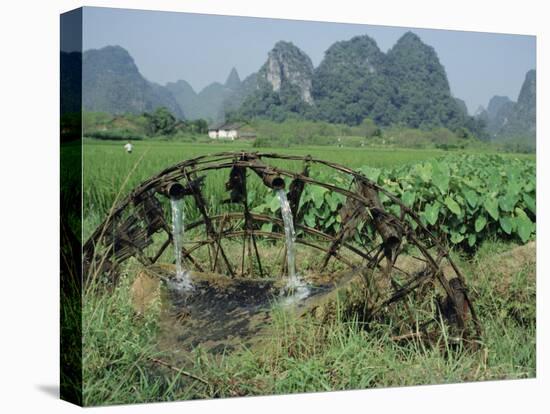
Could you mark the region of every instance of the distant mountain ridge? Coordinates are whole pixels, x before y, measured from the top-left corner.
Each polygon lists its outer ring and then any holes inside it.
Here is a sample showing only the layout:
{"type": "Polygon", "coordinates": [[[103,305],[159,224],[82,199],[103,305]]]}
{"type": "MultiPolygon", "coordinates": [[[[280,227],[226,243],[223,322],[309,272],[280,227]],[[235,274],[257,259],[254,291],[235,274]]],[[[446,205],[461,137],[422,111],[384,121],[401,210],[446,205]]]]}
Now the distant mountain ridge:
{"type": "Polygon", "coordinates": [[[269,53],[266,61],[255,75],[247,78],[248,83],[246,90],[241,90],[240,97],[243,103],[239,106],[233,105],[238,117],[243,118],[266,117],[278,121],[284,121],[286,113],[293,113],[303,117],[313,103],[312,91],[313,71],[313,65],[310,58],[291,42],[278,41],[269,53]]]}
{"type": "Polygon", "coordinates": [[[482,107],[479,108],[476,116],[485,122],[487,130],[491,137],[495,137],[503,126],[507,122],[515,104],[509,97],[496,95],[492,97],[486,109],[482,107]]]}
{"type": "Polygon", "coordinates": [[[183,108],[186,114],[189,119],[196,119],[200,118],[205,119],[213,123],[218,123],[223,122],[225,114],[226,101],[239,92],[242,83],[236,69],[232,68],[224,84],[216,82],[210,84],[197,93],[188,82],[181,80],[174,82],[170,82],[166,84],[166,89],[170,91],[181,108],[183,108]]]}
{"type": "Polygon", "coordinates": [[[86,51],[82,54],[82,105],[84,110],[88,111],[105,112],[115,114],[152,112],[157,108],[163,106],[169,109],[175,117],[182,119],[185,115],[171,92],[164,87],[149,81],[142,76],[130,54],[120,46],[107,46],[100,49],[93,49],[86,51]]]}
{"type": "Polygon", "coordinates": [[[330,46],[318,67],[314,68],[306,54],[290,42],[278,42],[268,55],[268,59],[259,71],[257,88],[245,99],[236,117],[249,118],[258,117],[281,121],[287,118],[302,117],[308,119],[357,125],[368,117],[381,126],[401,124],[412,128],[442,126],[455,130],[463,128],[484,137],[481,121],[468,115],[464,102],[452,96],[444,67],[440,63],[436,52],[431,46],[424,44],[416,34],[407,31],[386,54],[381,51],[374,40],[367,35],[356,36],[349,40],[339,41],[330,46]],[[288,73],[283,76],[280,68],[284,68],[288,73]]]}
{"type": "Polygon", "coordinates": [[[391,96],[392,103],[395,108],[395,122],[403,124],[414,128],[426,126],[444,126],[454,130],[460,127],[465,127],[472,130],[476,128],[469,124],[470,120],[457,101],[452,97],[446,72],[434,48],[426,44],[415,34],[407,31],[387,53],[387,61],[386,74],[388,81],[395,91],[391,96]]]}
{"type": "Polygon", "coordinates": [[[373,39],[365,35],[354,37],[350,40],[337,42],[328,48],[323,59],[315,71],[314,78],[314,97],[316,105],[316,113],[312,116],[331,122],[358,124],[367,116],[371,117],[377,124],[386,124],[391,120],[387,118],[391,104],[391,98],[392,88],[385,75],[387,56],[382,53],[373,39]]]}
{"type": "Polygon", "coordinates": [[[496,96],[492,97],[486,109],[481,107],[476,116],[487,124],[487,129],[493,140],[504,140],[512,138],[525,138],[531,141],[535,141],[536,135],[536,70],[530,70],[526,74],[516,103],[506,96],[496,96]]]}
{"type": "Polygon", "coordinates": [[[266,62],[258,72],[258,79],[270,85],[274,92],[281,92],[281,89],[287,86],[296,88],[301,100],[308,104],[313,104],[312,91],[313,66],[310,57],[290,42],[279,41],[268,54],[268,58],[266,62]]]}
{"type": "MultiPolygon", "coordinates": [[[[108,46],[101,49],[87,51],[82,54],[83,70],[82,77],[84,110],[114,113],[135,113],[150,112],[161,106],[168,108],[177,118],[206,119],[211,124],[218,124],[230,119],[266,118],[281,122],[290,117],[357,125],[368,117],[381,126],[400,125],[416,128],[444,126],[452,130],[467,129],[482,138],[488,133],[492,138],[522,135],[535,136],[536,78],[534,69],[527,74],[517,104],[506,97],[496,96],[473,117],[468,115],[464,101],[452,96],[446,73],[438,58],[436,51],[411,32],[406,32],[387,53],[381,52],[374,40],[366,35],[336,42],[328,48],[321,63],[315,68],[307,54],[290,42],[278,41],[268,53],[266,61],[258,70],[242,80],[236,69],[232,68],[224,84],[215,81],[197,93],[185,79],[168,83],[164,86],[149,81],[142,76],[130,54],[120,46],[108,46]]],[[[62,64],[74,65],[79,59],[62,53],[62,64]]]]}
{"type": "Polygon", "coordinates": [[[536,70],[529,70],[526,74],[516,105],[510,115],[510,119],[501,132],[504,136],[510,136],[524,134],[530,137],[535,137],[536,129],[536,70]]]}
{"type": "Polygon", "coordinates": [[[288,117],[302,117],[356,125],[368,116],[381,126],[400,123],[413,127],[436,125],[441,125],[453,128],[465,127],[474,130],[481,128],[473,117],[468,116],[465,104],[452,96],[445,71],[439,61],[435,50],[422,42],[418,36],[408,31],[387,54],[382,53],[374,40],[368,36],[357,36],[349,40],[336,42],[327,49],[323,60],[316,69],[307,54],[290,42],[280,41],[268,52],[266,61],[259,70],[240,82],[234,67],[225,84],[215,83],[209,85],[198,94],[183,80],[166,85],[190,118],[204,117],[215,123],[223,122],[227,113],[230,117],[245,118],[262,117],[282,121],[288,117]]]}

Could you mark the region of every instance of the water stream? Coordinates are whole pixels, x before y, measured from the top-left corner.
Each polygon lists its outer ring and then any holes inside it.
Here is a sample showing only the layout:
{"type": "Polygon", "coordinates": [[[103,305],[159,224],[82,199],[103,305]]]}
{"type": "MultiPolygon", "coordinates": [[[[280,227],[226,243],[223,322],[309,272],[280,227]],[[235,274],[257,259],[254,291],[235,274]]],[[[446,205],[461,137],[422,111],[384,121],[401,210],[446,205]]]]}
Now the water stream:
{"type": "Polygon", "coordinates": [[[291,209],[286,195],[285,190],[281,189],[276,191],[281,207],[281,213],[284,224],[286,247],[288,279],[287,285],[285,290],[292,294],[302,297],[308,296],[309,290],[304,282],[299,277],[296,272],[296,267],[295,263],[296,251],[295,247],[296,235],[293,223],[293,218],[291,209]]]}
{"type": "Polygon", "coordinates": [[[172,218],[172,233],[176,266],[176,276],[173,284],[175,288],[179,289],[188,290],[192,290],[192,284],[190,278],[189,272],[183,268],[182,253],[184,230],[184,200],[182,199],[171,198],[172,218]]]}

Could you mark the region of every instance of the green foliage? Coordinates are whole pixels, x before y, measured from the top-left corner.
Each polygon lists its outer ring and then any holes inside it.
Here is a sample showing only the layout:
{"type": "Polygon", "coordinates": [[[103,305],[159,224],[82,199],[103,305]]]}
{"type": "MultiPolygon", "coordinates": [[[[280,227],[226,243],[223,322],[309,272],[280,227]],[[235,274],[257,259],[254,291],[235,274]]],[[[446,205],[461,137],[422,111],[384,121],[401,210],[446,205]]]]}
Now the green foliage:
{"type": "Polygon", "coordinates": [[[141,140],[145,137],[126,130],[118,130],[114,130],[104,131],[92,131],[87,133],[87,137],[102,140],[127,141],[130,140],[134,141],[141,140]]]}
{"type": "MultiPolygon", "coordinates": [[[[158,307],[145,316],[135,315],[129,292],[135,268],[131,262],[117,288],[105,295],[85,294],[83,307],[84,404],[115,404],[327,390],[430,384],[434,383],[533,377],[536,372],[536,292],[534,263],[508,271],[507,263],[518,263],[513,255],[510,261],[503,261],[499,253],[534,236],[536,214],[535,165],[533,156],[459,155],[433,159],[442,152],[430,150],[357,150],[348,148],[297,147],[279,152],[332,160],[360,170],[366,176],[398,195],[425,219],[431,229],[444,232],[461,247],[475,246],[476,256],[468,261],[455,251],[450,253],[464,272],[468,285],[476,295],[475,306],[484,329],[480,352],[453,350],[444,334],[436,341],[440,346],[427,347],[416,341],[402,343],[391,339],[396,319],[389,319],[387,323],[372,324],[368,332],[354,320],[339,318],[331,324],[321,323],[310,318],[295,319],[285,314],[275,314],[271,342],[258,353],[257,348],[237,350],[220,357],[207,354],[199,347],[186,358],[188,365],[176,365],[206,380],[207,385],[151,363],[151,357],[170,361],[170,355],[160,354],[158,346],[158,307]],[[490,197],[498,199],[499,220],[495,221],[484,208],[485,201],[490,197]],[[445,203],[447,196],[458,204],[462,213],[459,218],[445,203]],[[509,224],[503,217],[508,217],[512,227],[510,235],[501,227],[509,224]],[[517,198],[512,210],[509,205],[517,198]]],[[[135,146],[135,156],[128,157],[116,142],[84,140],[83,165],[98,167],[84,169],[84,225],[93,217],[95,222],[84,235],[90,234],[106,215],[118,191],[124,196],[136,185],[161,170],[185,158],[226,150],[246,150],[249,144],[240,142],[185,144],[152,140],[135,146]],[[143,159],[124,188],[122,183],[137,160],[145,152],[143,159]]],[[[339,228],[335,212],[344,200],[326,190],[310,188],[303,198],[304,217],[313,225],[335,231],[339,228]]],[[[217,214],[223,207],[219,201],[228,197],[222,185],[228,180],[226,171],[206,183],[210,213],[217,214]]],[[[265,203],[271,214],[277,214],[278,204],[261,184],[248,194],[254,204],[265,203]]],[[[343,176],[327,174],[326,181],[342,184],[343,176]]],[[[424,320],[426,315],[413,308],[413,320],[424,320]]],[[[188,205],[189,221],[195,220],[193,209],[188,205]]],[[[316,178],[325,172],[321,170],[311,172],[316,178]]],[[[249,184],[253,187],[256,177],[251,173],[249,184]]],[[[72,144],[70,150],[83,148],[72,144]]]]}
{"type": "Polygon", "coordinates": [[[482,231],[485,227],[487,223],[487,219],[485,215],[479,215],[476,219],[474,223],[474,228],[476,233],[478,233],[482,231]]]}
{"type": "Polygon", "coordinates": [[[149,358],[158,357],[155,336],[158,329],[156,322],[160,311],[158,302],[154,302],[150,311],[143,315],[135,315],[131,300],[130,289],[132,280],[125,274],[119,284],[110,294],[88,291],[84,294],[82,312],[82,348],[83,402],[85,406],[123,403],[128,401],[149,400],[159,396],[168,386],[161,378],[148,377],[145,373],[144,368],[151,370],[153,366],[149,358]],[[129,388],[127,384],[144,384],[144,380],[147,384],[136,393],[135,389],[129,388]]]}
{"type": "Polygon", "coordinates": [[[492,198],[489,194],[489,197],[485,199],[483,205],[485,209],[489,214],[495,221],[499,219],[499,215],[498,200],[494,198],[492,198]]]}
{"type": "Polygon", "coordinates": [[[293,145],[331,145],[335,146],[338,144],[337,137],[342,136],[342,132],[348,132],[345,126],[332,124],[320,121],[292,120],[288,120],[283,123],[272,121],[258,120],[252,123],[252,128],[255,130],[257,138],[254,144],[255,147],[287,147],[293,145]]]}
{"type": "Polygon", "coordinates": [[[260,147],[285,147],[303,145],[329,145],[343,147],[391,147],[420,149],[425,148],[434,148],[448,150],[462,150],[471,148],[486,149],[490,146],[470,137],[464,139],[459,137],[447,128],[440,127],[424,130],[395,126],[380,129],[371,119],[367,118],[358,126],[330,123],[323,121],[312,121],[301,119],[288,119],[284,122],[256,119],[250,123],[250,127],[255,131],[257,139],[253,146],[260,147]]]}
{"type": "Polygon", "coordinates": [[[306,103],[302,101],[299,87],[288,83],[284,83],[278,92],[273,91],[270,86],[266,86],[261,89],[247,98],[242,105],[237,113],[233,115],[233,118],[249,119],[260,118],[280,122],[287,120],[302,118],[305,114],[308,107],[306,103]]]}
{"type": "MultiPolygon", "coordinates": [[[[453,139],[468,141],[474,138],[487,139],[484,120],[468,116],[464,103],[460,104],[451,94],[447,76],[433,48],[423,43],[415,34],[407,32],[387,54],[382,53],[374,40],[367,36],[357,36],[347,41],[336,42],[326,51],[324,59],[312,73],[310,67],[304,63],[307,59],[293,55],[284,56],[278,63],[283,62],[291,74],[286,76],[296,79],[311,79],[311,92],[314,104],[303,102],[302,92],[308,82],[295,83],[282,79],[279,90],[274,90],[266,75],[266,63],[258,73],[258,88],[245,99],[239,110],[231,112],[230,116],[243,119],[267,119],[278,122],[294,119],[306,119],[360,127],[357,135],[361,137],[380,137],[380,127],[396,126],[402,128],[429,130],[443,128],[453,135],[453,139]]],[[[442,149],[460,148],[460,143],[441,142],[442,149]]]]}
{"type": "MultiPolygon", "coordinates": [[[[521,262],[513,256],[513,245],[500,242],[484,242],[473,260],[467,261],[454,256],[465,275],[468,285],[475,294],[475,307],[484,329],[479,351],[452,346],[444,329],[431,347],[420,341],[397,341],[392,338],[396,321],[401,321],[398,307],[393,307],[388,320],[364,326],[354,315],[347,317],[348,310],[342,302],[337,302],[333,320],[321,322],[312,316],[297,317],[281,308],[273,310],[270,333],[260,347],[243,347],[218,355],[211,355],[200,346],[185,355],[183,364],[169,354],[158,352],[157,310],[144,317],[134,315],[128,292],[130,279],[124,278],[121,286],[108,295],[86,297],[84,303],[84,401],[86,405],[133,403],[228,397],[342,390],[484,380],[529,378],[536,376],[536,283],[534,262],[521,262]],[[153,365],[149,358],[160,358],[205,380],[207,385],[172,370],[153,365]],[[503,261],[515,263],[512,268],[503,266],[503,261]]],[[[427,317],[423,311],[406,306],[412,320],[421,321],[427,317]]]]}
{"type": "Polygon", "coordinates": [[[535,153],[536,149],[536,142],[534,137],[527,137],[520,135],[513,138],[504,138],[494,142],[495,147],[501,151],[511,153],[535,153]]]}
{"type": "Polygon", "coordinates": [[[166,107],[160,107],[155,110],[152,114],[144,114],[148,120],[148,128],[149,135],[168,135],[172,134],[175,130],[177,122],[175,118],[166,107]]]}
{"type": "Polygon", "coordinates": [[[462,217],[462,211],[460,206],[452,197],[448,196],[447,195],[444,202],[448,209],[458,217],[462,217]]]}
{"type": "Polygon", "coordinates": [[[481,146],[481,144],[476,138],[469,136],[466,138],[461,138],[449,129],[444,127],[437,127],[422,129],[414,128],[410,128],[402,126],[391,126],[382,130],[382,135],[385,145],[410,148],[420,148],[433,147],[444,150],[462,150],[468,148],[481,146]]]}
{"type": "Polygon", "coordinates": [[[85,137],[106,140],[140,140],[150,137],[162,137],[182,141],[195,141],[198,136],[206,136],[208,129],[208,125],[206,121],[202,119],[198,119],[190,121],[181,121],[176,119],[167,108],[161,107],[152,113],[146,113],[139,115],[129,113],[122,115],[115,115],[99,112],[84,112],[82,116],[83,131],[85,137]]]}
{"type": "Polygon", "coordinates": [[[391,102],[392,86],[385,74],[385,56],[379,49],[375,41],[367,36],[357,36],[347,41],[341,41],[334,44],[326,51],[324,59],[316,69],[313,80],[313,96],[315,100],[315,106],[309,116],[315,119],[321,119],[329,122],[353,125],[359,125],[367,116],[379,125],[388,125],[395,119],[396,109],[391,102]]]}
{"type": "MultiPolygon", "coordinates": [[[[532,237],[536,215],[536,196],[534,174],[534,160],[531,156],[487,155],[450,155],[433,160],[443,152],[422,150],[392,150],[324,147],[296,147],[289,149],[277,148],[276,152],[298,155],[311,155],[316,158],[329,159],[361,171],[368,177],[405,200],[437,234],[443,233],[450,235],[454,231],[465,236],[460,244],[466,248],[492,236],[521,240],[518,228],[525,238],[529,229],[532,237]],[[486,199],[496,198],[499,217],[496,221],[485,208],[486,199]],[[512,219],[512,234],[507,234],[502,227],[499,218],[508,216],[512,219]],[[457,216],[445,203],[446,197],[450,197],[460,208],[462,215],[457,216]],[[506,210],[510,210],[509,204],[516,200],[511,211],[502,210],[501,204],[506,210]],[[524,217],[515,207],[521,208],[528,217],[524,217]]],[[[250,149],[250,144],[245,142],[209,143],[195,142],[191,144],[180,144],[177,132],[169,142],[152,141],[137,145],[134,150],[136,157],[128,157],[117,143],[86,141],[83,156],[85,165],[96,165],[102,168],[85,168],[83,204],[85,217],[102,217],[107,213],[124,179],[138,158],[146,151],[145,157],[122,191],[122,196],[126,195],[133,187],[159,171],[188,157],[230,150],[237,151],[250,149]]],[[[317,212],[315,202],[319,205],[320,199],[317,194],[308,194],[306,185],[304,217],[320,229],[328,228],[328,232],[334,232],[340,224],[334,212],[336,203],[343,202],[329,193],[323,195],[324,202],[317,212]]],[[[229,206],[220,202],[228,197],[223,184],[227,181],[226,173],[221,171],[208,178],[207,194],[212,214],[222,214],[229,206]]],[[[250,205],[270,204],[272,197],[260,181],[250,177],[250,205]]],[[[339,182],[344,176],[324,176],[326,170],[316,169],[311,174],[327,182],[339,182]]],[[[191,202],[188,212],[190,221],[198,216],[191,202]]],[[[281,161],[280,168],[295,169],[297,165],[281,161]]],[[[382,199],[386,206],[390,205],[387,200],[382,199]]]]}
{"type": "MultiPolygon", "coordinates": [[[[251,150],[251,144],[243,141],[214,141],[207,137],[202,141],[182,142],[184,138],[176,134],[162,140],[158,138],[145,140],[134,147],[134,156],[128,157],[119,142],[111,141],[84,140],[82,155],[84,164],[83,189],[83,204],[85,224],[91,222],[86,228],[91,231],[85,233],[86,238],[107,214],[124,182],[127,175],[133,169],[134,163],[143,156],[138,168],[132,173],[127,183],[122,190],[122,196],[126,196],[133,188],[154,174],[184,159],[218,152],[251,150]],[[86,166],[98,166],[98,168],[90,168],[86,166]]],[[[354,148],[340,148],[321,146],[298,147],[269,149],[279,153],[297,155],[309,155],[322,159],[330,159],[353,168],[357,168],[363,165],[370,165],[374,170],[438,157],[442,152],[431,150],[404,150],[372,148],[367,151],[359,151],[354,148]]],[[[208,179],[210,208],[214,215],[223,213],[228,205],[220,203],[228,197],[224,185],[227,180],[226,172],[220,171],[208,179]]],[[[251,204],[257,205],[267,192],[264,185],[259,185],[251,204]]],[[[195,218],[197,213],[191,204],[189,208],[189,219],[195,218]]],[[[297,166],[290,163],[280,163],[280,167],[292,169],[297,166]]],[[[251,179],[248,184],[255,185],[256,180],[251,179]]]]}
{"type": "Polygon", "coordinates": [[[445,70],[441,64],[434,49],[421,41],[419,37],[411,32],[407,32],[387,54],[387,74],[390,83],[394,85],[395,91],[392,101],[396,109],[393,119],[393,123],[400,123],[413,128],[424,128],[428,126],[444,126],[452,130],[465,129],[467,117],[451,94],[445,70]]]}
{"type": "Polygon", "coordinates": [[[468,248],[478,245],[484,240],[491,237],[515,238],[524,243],[531,238],[535,230],[535,164],[530,161],[493,155],[459,155],[442,158],[435,161],[418,164],[413,168],[401,167],[381,175],[378,182],[400,196],[405,201],[405,192],[414,192],[416,198],[412,209],[417,211],[431,230],[449,234],[452,243],[468,248]]]}
{"type": "Polygon", "coordinates": [[[309,90],[313,69],[311,59],[302,51],[290,42],[279,41],[269,53],[268,61],[261,67],[254,79],[256,83],[256,88],[250,92],[236,113],[231,114],[231,118],[240,118],[249,119],[260,118],[280,122],[290,119],[304,118],[310,109],[310,104],[304,101],[302,93],[305,89],[309,90]],[[280,83],[275,89],[269,78],[279,78],[280,83]]]}
{"type": "Polygon", "coordinates": [[[123,115],[113,115],[101,112],[84,112],[82,115],[83,135],[86,137],[104,140],[140,140],[146,137],[148,120],[144,115],[125,114],[123,115]]]}
{"type": "Polygon", "coordinates": [[[361,136],[368,138],[373,137],[379,137],[383,134],[381,130],[372,119],[368,118],[365,118],[357,128],[357,129],[361,136]]]}
{"type": "MultiPolygon", "coordinates": [[[[499,237],[506,239],[512,238],[524,243],[531,239],[535,231],[535,167],[533,162],[494,155],[457,155],[412,165],[383,170],[366,167],[358,169],[365,175],[399,197],[404,204],[418,213],[423,223],[436,234],[446,235],[453,244],[468,249],[474,248],[488,238],[499,237]]],[[[342,227],[338,211],[346,200],[339,194],[333,193],[321,187],[306,186],[300,202],[299,216],[305,225],[319,229],[333,235],[342,227]]],[[[321,181],[345,186],[350,185],[348,180],[337,174],[328,175],[322,171],[313,176],[321,181]]],[[[268,194],[264,202],[257,207],[257,211],[265,211],[268,205],[272,214],[279,209],[272,194],[268,194]]],[[[395,215],[401,214],[386,196],[380,198],[387,209],[395,215]]],[[[416,224],[411,222],[415,229],[416,224]]]]}
{"type": "Polygon", "coordinates": [[[208,123],[203,119],[197,119],[189,122],[190,130],[199,134],[206,134],[208,131],[208,123]]]}

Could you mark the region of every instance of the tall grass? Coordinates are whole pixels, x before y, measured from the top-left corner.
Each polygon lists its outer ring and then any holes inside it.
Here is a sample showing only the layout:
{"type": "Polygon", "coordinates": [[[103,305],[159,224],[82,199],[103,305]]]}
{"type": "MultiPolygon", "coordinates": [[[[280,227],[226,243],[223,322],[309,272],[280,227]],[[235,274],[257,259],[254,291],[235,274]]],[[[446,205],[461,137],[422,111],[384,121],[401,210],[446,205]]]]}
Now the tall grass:
{"type": "MultiPolygon", "coordinates": [[[[125,152],[120,142],[84,140],[83,159],[84,205],[85,217],[97,210],[105,214],[110,208],[115,196],[121,188],[122,182],[133,166],[136,159],[146,152],[138,170],[130,178],[122,190],[122,195],[126,194],[137,185],[149,177],[178,162],[201,155],[227,151],[254,150],[248,142],[202,143],[189,143],[146,141],[135,143],[134,153],[130,155],[125,152]]],[[[275,152],[283,154],[310,155],[322,159],[327,159],[352,168],[367,166],[382,168],[422,161],[443,155],[448,152],[430,149],[417,150],[413,149],[353,148],[341,148],[321,146],[309,146],[307,147],[277,148],[262,148],[261,152],[275,152]]],[[[219,172],[211,182],[213,191],[225,192],[224,184],[227,179],[227,172],[219,172]]],[[[278,165],[284,167],[297,166],[289,162],[283,162],[278,165]]]]}
{"type": "Polygon", "coordinates": [[[186,399],[326,391],[532,377],[535,373],[535,336],[534,263],[525,264],[506,276],[508,283],[503,286],[495,261],[496,252],[513,247],[489,241],[474,259],[457,258],[465,269],[484,329],[481,347],[476,351],[449,344],[444,325],[439,339],[429,344],[416,339],[407,342],[397,341],[391,336],[392,320],[365,328],[362,323],[339,306],[332,322],[323,324],[311,316],[299,318],[281,308],[275,310],[266,340],[252,349],[244,347],[230,354],[215,357],[199,347],[187,356],[186,371],[206,381],[202,382],[176,372],[154,363],[153,358],[170,360],[170,355],[159,352],[157,346],[159,303],[146,316],[135,316],[128,291],[136,270],[129,267],[122,277],[120,285],[110,294],[89,296],[84,299],[84,401],[86,405],[164,401],[186,399]]]}
{"type": "MultiPolygon", "coordinates": [[[[83,154],[83,200],[85,239],[108,212],[118,193],[125,195],[149,177],[178,162],[201,155],[227,151],[252,150],[249,143],[238,142],[230,143],[194,144],[152,141],[135,143],[134,152],[130,155],[126,153],[119,142],[85,140],[83,154]],[[143,156],[138,169],[126,179],[136,160],[143,156]]],[[[295,147],[291,149],[267,148],[261,150],[267,152],[290,153],[297,155],[310,155],[323,159],[329,159],[351,167],[358,167],[366,165],[381,167],[397,165],[432,158],[444,153],[440,151],[430,150],[364,150],[328,147],[295,147]]],[[[209,173],[205,183],[207,202],[213,213],[220,213],[230,210],[231,207],[220,202],[229,196],[224,186],[228,178],[228,171],[214,171],[209,173]]],[[[249,195],[262,198],[268,190],[256,180],[250,179],[249,195]]],[[[295,162],[280,161],[278,165],[283,168],[287,168],[298,171],[302,167],[295,162]]],[[[194,208],[190,205],[186,210],[193,217],[194,208]]]]}
{"type": "MultiPolygon", "coordinates": [[[[158,360],[172,361],[172,355],[159,351],[158,340],[161,306],[159,298],[145,315],[135,313],[129,289],[138,271],[136,263],[131,260],[124,264],[119,284],[110,291],[88,288],[84,294],[82,314],[84,405],[98,405],[301,392],[309,392],[528,377],[535,376],[535,263],[528,263],[511,271],[496,261],[497,253],[510,249],[512,245],[490,240],[483,245],[474,257],[455,256],[467,277],[484,330],[482,347],[477,351],[451,346],[443,325],[441,336],[430,345],[419,340],[397,341],[392,338],[392,320],[366,327],[340,304],[332,323],[321,323],[312,317],[296,318],[283,309],[274,311],[267,340],[254,348],[243,347],[230,354],[215,356],[198,347],[186,357],[185,374],[177,364],[170,367],[159,365],[158,360]]],[[[84,180],[85,234],[90,231],[105,217],[115,200],[147,177],[178,161],[200,154],[239,148],[231,145],[192,146],[166,143],[137,146],[134,155],[126,155],[118,144],[86,142],[84,153],[84,180]],[[142,155],[139,166],[127,176],[142,155]]],[[[438,155],[438,151],[367,152],[327,149],[293,149],[293,153],[310,153],[321,158],[328,158],[353,167],[367,164],[383,166],[429,158],[438,155]]],[[[227,179],[223,173],[212,175],[207,188],[217,189],[207,193],[209,206],[225,196],[223,184],[227,179]]]]}

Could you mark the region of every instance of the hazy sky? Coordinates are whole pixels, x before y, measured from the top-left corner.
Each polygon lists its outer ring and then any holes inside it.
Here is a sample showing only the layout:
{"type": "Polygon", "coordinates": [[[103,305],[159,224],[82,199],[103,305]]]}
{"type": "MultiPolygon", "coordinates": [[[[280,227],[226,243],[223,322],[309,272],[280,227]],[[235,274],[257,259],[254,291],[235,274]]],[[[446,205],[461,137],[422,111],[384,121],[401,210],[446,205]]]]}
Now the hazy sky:
{"type": "Polygon", "coordinates": [[[224,82],[233,66],[237,69],[241,79],[258,70],[267,58],[267,53],[278,40],[291,41],[309,55],[315,67],[319,64],[327,48],[336,41],[349,39],[354,36],[367,34],[374,39],[383,53],[391,48],[402,34],[409,30],[417,34],[427,44],[434,48],[446,70],[453,95],[464,100],[472,114],[480,105],[486,106],[490,98],[495,95],[506,95],[516,101],[526,72],[536,66],[536,41],[534,36],[516,35],[350,24],[206,15],[196,14],[85,7],[83,22],[84,30],[83,50],[117,44],[128,50],[142,74],[149,80],[162,84],[181,79],[188,81],[197,92],[213,81],[224,82]]]}

